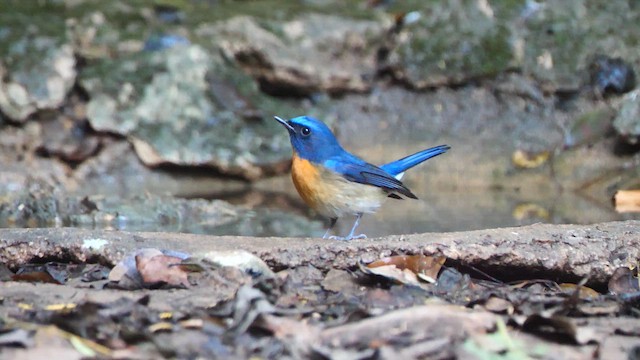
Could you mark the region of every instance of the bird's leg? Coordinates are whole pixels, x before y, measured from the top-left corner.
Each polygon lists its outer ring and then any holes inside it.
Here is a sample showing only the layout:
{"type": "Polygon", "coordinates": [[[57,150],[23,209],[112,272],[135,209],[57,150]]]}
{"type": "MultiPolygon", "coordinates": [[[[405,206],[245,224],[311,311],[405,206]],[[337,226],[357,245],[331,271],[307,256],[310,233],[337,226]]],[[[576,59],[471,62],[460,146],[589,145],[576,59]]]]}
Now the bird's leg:
{"type": "Polygon", "coordinates": [[[356,215],[356,219],[352,228],[348,236],[347,235],[347,240],[356,239],[363,239],[368,237],[364,234],[354,235],[354,233],[363,215],[363,213],[359,213],[356,215]]]}
{"type": "Polygon", "coordinates": [[[334,217],[330,219],[330,224],[328,228],[323,236],[323,239],[326,239],[331,231],[335,225],[338,219],[337,217],[334,217]]]}
{"type": "Polygon", "coordinates": [[[354,233],[358,225],[360,220],[363,215],[363,213],[357,213],[356,215],[356,219],[352,228],[349,234],[347,237],[343,237],[333,236],[329,237],[329,239],[336,240],[342,240],[363,239],[368,237],[364,234],[354,235],[354,233]]]}

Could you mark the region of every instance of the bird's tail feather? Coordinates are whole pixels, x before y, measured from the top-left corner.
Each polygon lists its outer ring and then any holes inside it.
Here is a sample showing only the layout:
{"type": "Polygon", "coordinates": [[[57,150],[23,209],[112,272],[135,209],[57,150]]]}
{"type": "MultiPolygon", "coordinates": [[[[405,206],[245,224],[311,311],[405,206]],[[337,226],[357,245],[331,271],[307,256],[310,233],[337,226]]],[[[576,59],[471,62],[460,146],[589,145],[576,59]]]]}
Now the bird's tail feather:
{"type": "Polygon", "coordinates": [[[439,146],[433,147],[416,153],[395,161],[389,163],[381,166],[381,168],[390,174],[396,177],[401,177],[403,172],[431,158],[444,153],[451,148],[447,145],[441,145],[439,146]]]}

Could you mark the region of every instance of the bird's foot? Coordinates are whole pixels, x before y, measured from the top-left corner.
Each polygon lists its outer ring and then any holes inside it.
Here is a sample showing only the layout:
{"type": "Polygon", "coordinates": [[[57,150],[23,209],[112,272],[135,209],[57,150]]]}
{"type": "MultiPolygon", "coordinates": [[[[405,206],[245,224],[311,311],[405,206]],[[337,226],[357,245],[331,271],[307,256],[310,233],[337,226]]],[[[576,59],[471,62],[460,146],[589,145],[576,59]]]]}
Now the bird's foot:
{"type": "Polygon", "coordinates": [[[329,236],[328,239],[331,240],[347,241],[359,239],[365,239],[367,238],[366,234],[361,234],[357,235],[351,235],[346,237],[334,236],[329,236]]]}

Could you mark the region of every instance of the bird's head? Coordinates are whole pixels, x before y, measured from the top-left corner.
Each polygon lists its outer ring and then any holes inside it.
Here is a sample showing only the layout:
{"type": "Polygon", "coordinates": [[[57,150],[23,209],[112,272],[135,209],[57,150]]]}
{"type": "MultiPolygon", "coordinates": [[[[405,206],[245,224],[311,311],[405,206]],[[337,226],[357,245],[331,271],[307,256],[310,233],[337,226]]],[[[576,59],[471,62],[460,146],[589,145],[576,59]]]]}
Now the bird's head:
{"type": "Polygon", "coordinates": [[[293,118],[288,121],[276,116],[275,119],[283,125],[289,132],[291,143],[295,153],[300,157],[315,162],[322,162],[330,157],[338,154],[343,150],[331,130],[322,122],[314,118],[306,116],[302,116],[293,118]]]}

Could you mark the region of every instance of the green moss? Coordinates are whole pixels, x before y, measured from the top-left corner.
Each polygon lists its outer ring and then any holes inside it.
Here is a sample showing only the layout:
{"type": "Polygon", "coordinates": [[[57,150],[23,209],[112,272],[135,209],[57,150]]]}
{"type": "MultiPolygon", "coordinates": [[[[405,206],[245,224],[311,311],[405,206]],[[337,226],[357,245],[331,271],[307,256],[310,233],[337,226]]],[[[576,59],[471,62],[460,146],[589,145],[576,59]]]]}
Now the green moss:
{"type": "Polygon", "coordinates": [[[509,41],[510,32],[505,26],[498,26],[493,33],[491,33],[482,38],[480,45],[487,57],[486,61],[482,61],[485,67],[481,69],[482,73],[489,74],[495,74],[507,68],[510,64],[513,58],[513,50],[509,41]]]}
{"type": "Polygon", "coordinates": [[[523,34],[525,42],[525,57],[524,70],[532,74],[540,80],[548,81],[559,86],[579,87],[582,83],[580,72],[588,66],[588,61],[596,54],[601,53],[610,54],[612,51],[631,63],[640,59],[640,52],[634,50],[639,44],[637,26],[623,24],[637,24],[640,19],[640,13],[629,8],[629,4],[625,2],[605,2],[594,0],[588,0],[583,2],[554,2],[552,6],[546,6],[528,20],[526,24],[526,30],[523,34]],[[536,58],[545,51],[549,51],[553,60],[553,68],[540,67],[536,58]]]}
{"type": "Polygon", "coordinates": [[[141,96],[145,86],[150,82],[155,74],[162,69],[162,65],[152,63],[151,58],[156,54],[144,52],[130,54],[118,59],[105,58],[91,61],[90,64],[82,68],[80,74],[80,84],[91,92],[102,93],[117,94],[125,83],[132,84],[135,90],[131,95],[135,98],[141,96]]]}
{"type": "Polygon", "coordinates": [[[444,76],[454,83],[469,78],[493,75],[506,69],[513,58],[511,46],[509,42],[510,32],[509,28],[497,19],[488,17],[472,5],[464,9],[453,9],[445,5],[434,4],[433,8],[416,24],[411,25],[407,30],[411,37],[408,43],[402,44],[398,51],[402,60],[402,65],[409,69],[409,77],[414,81],[437,85],[444,76]]]}
{"type": "Polygon", "coordinates": [[[21,61],[25,60],[24,54],[15,45],[25,38],[25,34],[32,36],[37,34],[44,35],[59,43],[65,42],[65,22],[64,9],[58,2],[51,2],[11,0],[0,1],[0,51],[3,55],[3,60],[11,62],[12,60],[21,61]],[[15,55],[15,59],[11,58],[15,55]]]}
{"type": "Polygon", "coordinates": [[[357,19],[374,19],[377,12],[365,6],[356,6],[352,3],[347,1],[338,1],[322,4],[306,3],[299,1],[271,0],[249,1],[240,1],[228,0],[215,2],[194,2],[185,10],[187,26],[194,27],[200,24],[227,20],[234,16],[245,15],[254,17],[262,21],[262,25],[275,21],[280,22],[288,20],[300,14],[315,13],[345,16],[357,19]]]}

